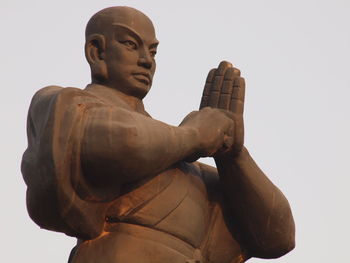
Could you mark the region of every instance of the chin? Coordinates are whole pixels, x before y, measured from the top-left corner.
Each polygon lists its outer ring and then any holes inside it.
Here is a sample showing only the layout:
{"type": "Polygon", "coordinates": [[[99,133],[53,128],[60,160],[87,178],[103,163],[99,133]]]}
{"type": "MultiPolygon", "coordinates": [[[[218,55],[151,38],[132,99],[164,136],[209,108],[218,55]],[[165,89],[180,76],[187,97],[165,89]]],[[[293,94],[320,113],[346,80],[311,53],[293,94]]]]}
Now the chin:
{"type": "Polygon", "coordinates": [[[136,97],[140,99],[143,99],[148,93],[151,87],[152,86],[148,85],[142,83],[141,85],[133,86],[132,87],[128,89],[128,94],[132,96],[136,97]]]}

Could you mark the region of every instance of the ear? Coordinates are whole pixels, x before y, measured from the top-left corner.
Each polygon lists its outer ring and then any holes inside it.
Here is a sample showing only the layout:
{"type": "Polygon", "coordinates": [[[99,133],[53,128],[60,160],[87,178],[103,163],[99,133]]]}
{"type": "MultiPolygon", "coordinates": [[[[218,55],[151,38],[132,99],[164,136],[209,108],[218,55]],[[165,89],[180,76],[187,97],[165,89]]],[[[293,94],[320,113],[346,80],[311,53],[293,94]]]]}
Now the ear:
{"type": "Polygon", "coordinates": [[[106,45],[104,36],[100,34],[91,34],[87,39],[85,45],[85,55],[87,60],[90,65],[92,78],[95,79],[102,80],[106,80],[108,77],[107,65],[104,59],[105,57],[105,45],[106,45]]]}

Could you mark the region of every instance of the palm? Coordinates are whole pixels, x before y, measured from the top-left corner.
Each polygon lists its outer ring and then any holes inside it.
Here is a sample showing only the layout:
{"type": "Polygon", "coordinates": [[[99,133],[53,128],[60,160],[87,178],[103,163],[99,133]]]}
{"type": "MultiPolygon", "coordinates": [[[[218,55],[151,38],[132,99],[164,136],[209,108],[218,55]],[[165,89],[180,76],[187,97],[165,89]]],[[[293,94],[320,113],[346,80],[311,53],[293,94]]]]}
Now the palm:
{"type": "Polygon", "coordinates": [[[233,133],[233,145],[231,151],[236,152],[242,150],[244,139],[244,132],[243,113],[244,107],[245,85],[244,78],[241,77],[238,69],[233,67],[231,63],[224,61],[219,64],[217,69],[212,69],[208,74],[201,101],[200,108],[209,107],[216,108],[232,112],[232,115],[235,122],[235,129],[233,133]]]}

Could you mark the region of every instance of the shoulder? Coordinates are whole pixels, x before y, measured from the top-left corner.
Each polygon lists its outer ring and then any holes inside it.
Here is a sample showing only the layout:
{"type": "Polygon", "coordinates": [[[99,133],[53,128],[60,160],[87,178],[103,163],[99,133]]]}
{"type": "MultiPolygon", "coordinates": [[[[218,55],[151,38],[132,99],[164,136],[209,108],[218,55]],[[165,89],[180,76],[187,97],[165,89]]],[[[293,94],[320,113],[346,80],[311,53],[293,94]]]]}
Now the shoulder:
{"type": "Polygon", "coordinates": [[[65,97],[69,96],[73,96],[73,97],[77,95],[84,96],[86,92],[80,89],[76,88],[67,87],[67,88],[51,85],[53,86],[49,86],[42,88],[35,93],[32,99],[30,108],[31,108],[56,101],[58,98],[63,96],[65,97]]]}
{"type": "Polygon", "coordinates": [[[69,87],[63,87],[52,85],[51,86],[47,86],[38,90],[35,94],[34,93],[33,99],[41,99],[48,98],[64,94],[75,94],[77,93],[82,94],[87,93],[82,90],[77,88],[69,87]]]}
{"type": "Polygon", "coordinates": [[[84,90],[78,88],[70,87],[63,87],[52,85],[43,88],[37,91],[34,95],[31,101],[29,109],[29,115],[35,115],[55,111],[58,109],[68,109],[72,106],[78,106],[90,104],[102,104],[101,100],[97,97],[90,93],[84,90]]]}
{"type": "Polygon", "coordinates": [[[65,127],[74,123],[79,117],[83,115],[83,111],[84,105],[95,104],[99,100],[81,89],[68,87],[67,89],[59,86],[47,86],[37,91],[32,98],[28,112],[27,119],[27,130],[28,138],[32,140],[40,139],[41,135],[45,134],[45,138],[50,138],[53,136],[54,132],[57,127],[65,127]]]}
{"type": "Polygon", "coordinates": [[[69,97],[73,98],[78,97],[84,98],[85,97],[94,98],[97,100],[98,98],[92,94],[84,90],[78,88],[72,87],[63,87],[52,85],[53,86],[49,86],[42,88],[35,93],[33,97],[33,101],[52,99],[58,98],[61,97],[69,98],[69,97]]]}

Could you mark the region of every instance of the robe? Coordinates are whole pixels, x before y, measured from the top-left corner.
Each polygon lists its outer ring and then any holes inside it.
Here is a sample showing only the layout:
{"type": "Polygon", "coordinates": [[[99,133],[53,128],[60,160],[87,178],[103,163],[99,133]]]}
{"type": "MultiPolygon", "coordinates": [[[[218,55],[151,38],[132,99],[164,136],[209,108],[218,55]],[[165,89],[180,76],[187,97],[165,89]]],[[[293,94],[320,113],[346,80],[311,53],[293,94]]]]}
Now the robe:
{"type": "MultiPolygon", "coordinates": [[[[180,263],[183,258],[194,259],[206,258],[211,262],[242,262],[243,258],[241,248],[224,222],[221,207],[215,200],[216,195],[210,196],[211,192],[220,192],[211,188],[214,184],[210,181],[210,176],[205,176],[210,168],[203,172],[204,165],[180,162],[122,194],[112,187],[108,189],[97,186],[87,179],[82,168],[82,158],[81,145],[88,119],[101,117],[91,115],[95,111],[88,111],[97,107],[106,108],[119,106],[109,104],[97,96],[92,85],[88,90],[51,86],[40,90],[34,95],[29,109],[27,126],[28,146],[22,158],[22,173],[27,186],[27,206],[30,217],[42,228],[64,233],[82,240],[96,240],[97,247],[113,244],[114,248],[109,249],[108,253],[115,251],[122,244],[120,251],[124,251],[125,242],[118,241],[126,232],[128,236],[135,235],[135,230],[139,237],[143,237],[140,244],[147,244],[146,239],[151,237],[159,243],[169,248],[156,253],[164,253],[164,258],[178,258],[180,263]],[[106,232],[125,233],[106,237],[106,232]]],[[[92,262],[97,253],[85,248],[83,243],[76,252],[84,259],[72,262],[81,262],[88,259],[92,262]]],[[[130,257],[120,252],[118,256],[130,257]]]]}

